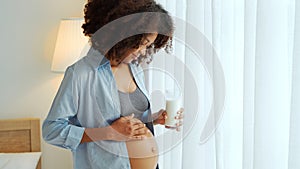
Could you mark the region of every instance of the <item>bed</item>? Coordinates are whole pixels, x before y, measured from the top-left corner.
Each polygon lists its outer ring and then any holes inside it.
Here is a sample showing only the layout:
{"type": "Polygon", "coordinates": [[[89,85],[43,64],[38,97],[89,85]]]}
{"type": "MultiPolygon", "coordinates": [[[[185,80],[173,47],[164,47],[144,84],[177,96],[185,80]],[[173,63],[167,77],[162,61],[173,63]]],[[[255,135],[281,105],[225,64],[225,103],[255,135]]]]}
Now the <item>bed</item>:
{"type": "MultiPolygon", "coordinates": [[[[22,164],[22,168],[30,168],[27,166],[35,166],[36,169],[41,169],[41,162],[40,153],[41,149],[40,140],[40,119],[34,118],[30,118],[28,119],[20,119],[0,120],[0,165],[4,166],[8,166],[8,162],[9,163],[14,163],[13,165],[18,165],[22,164]]],[[[12,168],[12,164],[11,167],[3,167],[6,168],[12,168]]]]}

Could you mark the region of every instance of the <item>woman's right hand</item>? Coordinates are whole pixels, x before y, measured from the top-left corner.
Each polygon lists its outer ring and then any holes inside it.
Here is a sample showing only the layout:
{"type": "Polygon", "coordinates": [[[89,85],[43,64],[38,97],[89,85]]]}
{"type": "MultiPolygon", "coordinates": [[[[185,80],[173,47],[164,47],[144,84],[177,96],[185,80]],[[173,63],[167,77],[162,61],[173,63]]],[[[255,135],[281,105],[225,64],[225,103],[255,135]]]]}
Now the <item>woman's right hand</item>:
{"type": "Polygon", "coordinates": [[[110,127],[111,129],[111,133],[109,133],[111,136],[112,140],[119,141],[139,140],[146,138],[147,131],[148,133],[149,131],[147,127],[146,127],[144,123],[139,120],[135,118],[134,119],[134,114],[131,114],[133,115],[121,117],[113,122],[110,127]]]}

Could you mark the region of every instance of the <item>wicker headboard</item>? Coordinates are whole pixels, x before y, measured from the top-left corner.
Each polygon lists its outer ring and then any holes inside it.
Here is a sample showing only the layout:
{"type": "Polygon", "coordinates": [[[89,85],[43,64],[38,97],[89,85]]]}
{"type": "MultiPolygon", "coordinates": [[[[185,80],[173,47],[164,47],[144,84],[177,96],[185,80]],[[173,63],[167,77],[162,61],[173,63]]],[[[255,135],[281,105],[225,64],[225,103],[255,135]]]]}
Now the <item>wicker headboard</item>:
{"type": "MultiPolygon", "coordinates": [[[[29,152],[39,152],[41,151],[40,140],[40,119],[31,118],[29,119],[18,119],[4,120],[0,120],[0,152],[5,153],[29,152]]],[[[41,169],[41,158],[37,166],[37,169],[41,169]]]]}

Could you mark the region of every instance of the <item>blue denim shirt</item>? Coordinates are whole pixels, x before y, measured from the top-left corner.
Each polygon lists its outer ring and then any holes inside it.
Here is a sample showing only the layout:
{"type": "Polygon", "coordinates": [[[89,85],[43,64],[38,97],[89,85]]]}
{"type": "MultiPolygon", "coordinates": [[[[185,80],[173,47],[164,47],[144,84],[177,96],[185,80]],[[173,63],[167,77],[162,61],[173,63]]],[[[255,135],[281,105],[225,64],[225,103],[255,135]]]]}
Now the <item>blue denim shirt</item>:
{"type": "MultiPolygon", "coordinates": [[[[120,103],[116,83],[111,68],[109,60],[92,47],[86,56],[74,64],[67,68],[64,78],[53,102],[49,114],[43,123],[42,130],[43,137],[45,141],[51,144],[71,150],[73,154],[74,168],[77,169],[130,169],[130,164],[127,155],[127,151],[125,142],[109,141],[107,140],[80,144],[85,128],[91,128],[104,127],[109,125],[115,120],[120,118],[120,103]]],[[[145,95],[149,101],[149,97],[145,87],[143,71],[141,67],[134,64],[129,64],[134,79],[138,86],[145,95]]],[[[153,131],[150,105],[148,110],[144,112],[142,121],[146,123],[148,128],[153,131]]]]}

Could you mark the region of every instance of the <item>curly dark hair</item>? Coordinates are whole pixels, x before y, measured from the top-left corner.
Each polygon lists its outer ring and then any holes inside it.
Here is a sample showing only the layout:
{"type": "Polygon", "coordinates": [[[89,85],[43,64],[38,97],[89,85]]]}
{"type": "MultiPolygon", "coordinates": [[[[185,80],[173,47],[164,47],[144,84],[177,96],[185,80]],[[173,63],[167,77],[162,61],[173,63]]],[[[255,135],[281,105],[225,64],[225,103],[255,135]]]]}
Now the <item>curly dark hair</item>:
{"type": "Polygon", "coordinates": [[[81,26],[84,30],[83,33],[87,36],[89,36],[92,47],[98,50],[110,60],[115,59],[120,62],[128,51],[139,48],[144,38],[152,33],[158,33],[157,37],[152,45],[147,48],[146,55],[140,56],[136,63],[139,64],[145,60],[149,64],[152,60],[152,55],[162,48],[166,50],[166,52],[170,52],[172,48],[172,39],[174,28],[172,19],[167,11],[153,0],[89,0],[85,6],[84,13],[85,23],[81,26]]]}

